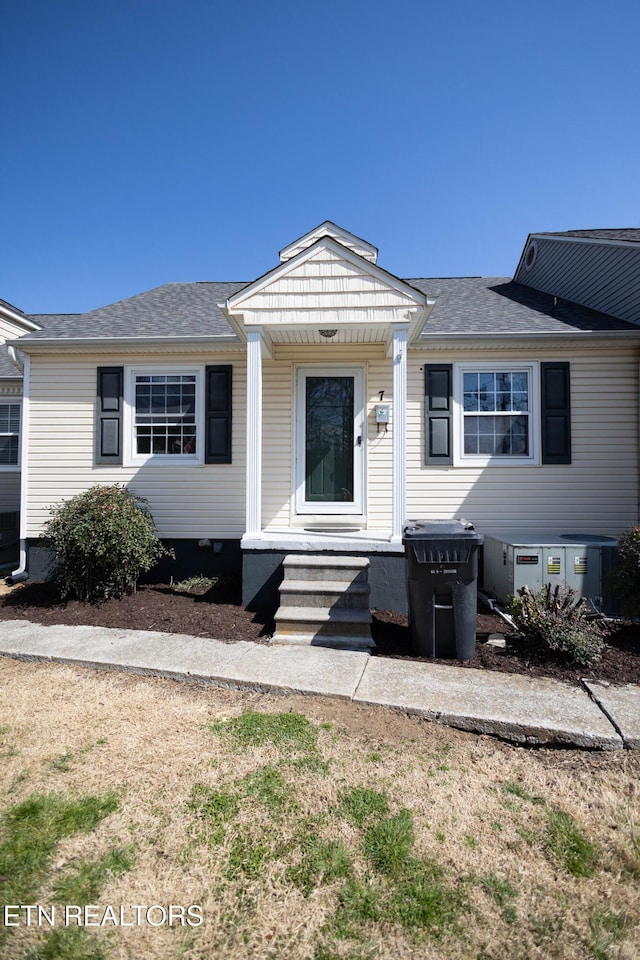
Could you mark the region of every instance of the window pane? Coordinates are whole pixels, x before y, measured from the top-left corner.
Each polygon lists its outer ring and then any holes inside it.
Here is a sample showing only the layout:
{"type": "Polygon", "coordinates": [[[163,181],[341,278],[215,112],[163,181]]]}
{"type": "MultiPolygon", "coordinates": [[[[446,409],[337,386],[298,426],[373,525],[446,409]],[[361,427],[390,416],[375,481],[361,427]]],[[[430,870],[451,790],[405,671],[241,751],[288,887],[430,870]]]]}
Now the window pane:
{"type": "Polygon", "coordinates": [[[524,371],[513,372],[509,371],[472,371],[463,373],[463,408],[465,412],[508,413],[528,410],[528,373],[524,371]]]}
{"type": "Polygon", "coordinates": [[[18,464],[18,436],[0,436],[0,465],[6,466],[18,464]]]}
{"type": "Polygon", "coordinates": [[[196,375],[173,375],[155,374],[148,376],[136,376],[136,449],[138,454],[147,454],[185,456],[196,456],[196,444],[195,410],[196,406],[196,375]]]}
{"type": "Polygon", "coordinates": [[[20,404],[0,404],[0,433],[19,433],[20,421],[20,404]]]}
{"type": "Polygon", "coordinates": [[[492,415],[488,416],[464,416],[464,453],[468,455],[481,455],[494,457],[507,456],[529,456],[529,442],[528,433],[529,425],[528,416],[492,415]]]}
{"type": "Polygon", "coordinates": [[[478,373],[464,373],[463,380],[463,391],[464,389],[463,405],[465,411],[475,412],[479,409],[478,402],[478,373]]]}

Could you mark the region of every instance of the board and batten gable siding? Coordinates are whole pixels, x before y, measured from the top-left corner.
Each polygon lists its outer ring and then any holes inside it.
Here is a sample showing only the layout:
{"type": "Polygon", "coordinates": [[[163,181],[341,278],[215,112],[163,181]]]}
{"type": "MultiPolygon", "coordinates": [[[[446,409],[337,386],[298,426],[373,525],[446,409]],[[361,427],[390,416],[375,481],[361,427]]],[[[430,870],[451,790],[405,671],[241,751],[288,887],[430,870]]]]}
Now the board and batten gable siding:
{"type": "Polygon", "coordinates": [[[365,369],[367,446],[366,457],[368,466],[366,511],[369,528],[386,530],[390,528],[391,505],[391,426],[388,432],[378,432],[375,420],[375,403],[379,402],[379,392],[384,390],[384,402],[391,401],[392,372],[390,360],[385,357],[383,344],[356,347],[352,345],[328,344],[314,349],[278,344],[275,360],[263,362],[263,433],[262,518],[265,529],[286,529],[292,521],[293,453],[295,370],[298,365],[328,366],[339,375],[340,365],[351,367],[361,364],[365,369]]]}
{"type": "Polygon", "coordinates": [[[241,538],[245,527],[246,369],[245,354],[226,352],[185,354],[111,354],[31,356],[30,427],[27,482],[28,524],[27,537],[38,537],[48,517],[50,507],[96,484],[123,483],[148,500],[159,535],[164,538],[241,538]],[[94,461],[96,382],[98,366],[120,366],[155,365],[160,370],[175,365],[203,367],[207,364],[233,364],[233,382],[232,463],[219,465],[190,465],[96,466],[94,461]]]}
{"type": "Polygon", "coordinates": [[[640,244],[607,243],[570,238],[536,237],[537,253],[533,265],[527,269],[525,259],[520,265],[515,278],[518,282],[545,293],[572,301],[632,323],[640,324],[640,244]]]}
{"type": "Polygon", "coordinates": [[[639,362],[636,349],[600,346],[578,351],[544,349],[490,354],[486,351],[410,352],[408,379],[408,516],[412,518],[445,519],[462,516],[487,533],[507,528],[529,532],[556,530],[570,532],[611,534],[638,523],[639,362]],[[424,363],[489,362],[493,359],[497,362],[570,361],[572,461],[569,465],[479,466],[429,466],[425,464],[424,363]]]}

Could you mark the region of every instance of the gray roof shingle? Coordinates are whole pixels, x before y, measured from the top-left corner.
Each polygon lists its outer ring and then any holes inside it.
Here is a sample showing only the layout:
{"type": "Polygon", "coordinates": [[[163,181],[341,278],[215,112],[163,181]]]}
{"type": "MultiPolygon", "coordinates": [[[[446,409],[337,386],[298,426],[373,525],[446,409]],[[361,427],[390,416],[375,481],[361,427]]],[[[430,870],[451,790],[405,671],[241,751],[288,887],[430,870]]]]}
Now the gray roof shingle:
{"type": "Polygon", "coordinates": [[[427,339],[431,335],[462,334],[494,334],[502,335],[530,333],[564,333],[576,331],[604,332],[608,331],[639,330],[635,325],[561,299],[554,302],[554,297],[514,282],[509,278],[470,278],[416,279],[406,281],[437,300],[420,339],[427,339]]]}
{"type": "MultiPolygon", "coordinates": [[[[436,304],[422,334],[422,340],[432,335],[489,334],[503,335],[528,333],[549,334],[582,331],[596,332],[638,330],[637,326],[564,300],[554,301],[553,297],[505,278],[462,278],[411,279],[404,281],[425,294],[436,298],[436,304]]],[[[218,306],[247,284],[239,282],[198,282],[194,283],[170,283],[121,301],[83,314],[61,315],[38,315],[34,318],[44,328],[27,335],[27,339],[116,338],[235,337],[234,332],[218,306]]]]}
{"type": "Polygon", "coordinates": [[[34,318],[44,328],[30,335],[29,339],[56,338],[63,339],[89,337],[104,338],[233,336],[234,332],[217,305],[247,284],[241,283],[196,282],[192,283],[170,283],[151,290],[83,314],[59,315],[38,315],[34,318]]]}

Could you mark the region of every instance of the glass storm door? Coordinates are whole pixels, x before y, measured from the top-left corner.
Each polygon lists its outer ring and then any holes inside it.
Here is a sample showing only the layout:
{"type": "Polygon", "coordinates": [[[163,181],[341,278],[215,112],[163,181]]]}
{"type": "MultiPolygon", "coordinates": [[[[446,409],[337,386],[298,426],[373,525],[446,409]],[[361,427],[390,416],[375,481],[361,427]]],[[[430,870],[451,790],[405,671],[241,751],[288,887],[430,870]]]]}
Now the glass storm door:
{"type": "Polygon", "coordinates": [[[298,368],[296,407],[297,424],[296,435],[296,508],[298,513],[339,514],[362,514],[362,500],[364,451],[363,372],[361,368],[336,368],[298,368]]]}

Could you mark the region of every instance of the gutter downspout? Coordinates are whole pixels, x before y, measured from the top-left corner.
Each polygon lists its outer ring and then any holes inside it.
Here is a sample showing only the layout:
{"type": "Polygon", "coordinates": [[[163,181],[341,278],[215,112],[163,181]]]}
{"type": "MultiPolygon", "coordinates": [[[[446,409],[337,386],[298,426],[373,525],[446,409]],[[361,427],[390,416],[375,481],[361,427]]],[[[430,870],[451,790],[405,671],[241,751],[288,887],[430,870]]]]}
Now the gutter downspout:
{"type": "Polygon", "coordinates": [[[13,344],[7,344],[7,347],[10,360],[20,373],[24,375],[24,363],[19,357],[16,348],[13,344]]]}
{"type": "Polygon", "coordinates": [[[20,461],[21,466],[20,503],[20,540],[19,567],[6,578],[6,583],[10,586],[28,579],[27,562],[26,522],[27,483],[28,447],[29,417],[30,359],[30,355],[25,355],[23,365],[23,390],[20,461]]]}

